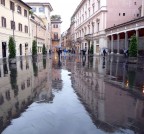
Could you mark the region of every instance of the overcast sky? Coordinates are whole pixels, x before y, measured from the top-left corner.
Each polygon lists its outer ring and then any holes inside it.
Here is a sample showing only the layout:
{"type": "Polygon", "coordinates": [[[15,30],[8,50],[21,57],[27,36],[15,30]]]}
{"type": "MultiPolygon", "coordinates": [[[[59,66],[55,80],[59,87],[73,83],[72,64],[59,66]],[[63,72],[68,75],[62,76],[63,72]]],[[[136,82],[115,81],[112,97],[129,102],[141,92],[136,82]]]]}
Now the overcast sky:
{"type": "Polygon", "coordinates": [[[36,2],[40,2],[38,1],[43,2],[49,2],[51,4],[54,11],[51,12],[51,15],[56,14],[60,15],[62,19],[61,31],[63,32],[67,30],[69,28],[70,24],[70,19],[74,12],[76,8],[79,4],[81,1],[82,0],[22,0],[25,2],[31,2],[29,1],[36,2]]]}

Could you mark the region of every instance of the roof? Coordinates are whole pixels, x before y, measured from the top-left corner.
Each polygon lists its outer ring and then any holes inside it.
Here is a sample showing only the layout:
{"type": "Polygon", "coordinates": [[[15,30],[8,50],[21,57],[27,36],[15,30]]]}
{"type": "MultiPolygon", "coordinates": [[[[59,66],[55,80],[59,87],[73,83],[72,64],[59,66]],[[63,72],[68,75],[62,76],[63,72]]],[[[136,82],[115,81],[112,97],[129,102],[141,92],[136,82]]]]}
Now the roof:
{"type": "Polygon", "coordinates": [[[50,3],[48,2],[25,2],[29,5],[33,5],[31,4],[38,5],[49,6],[50,11],[53,11],[53,9],[50,3]]]}
{"type": "Polygon", "coordinates": [[[72,14],[72,18],[78,11],[85,1],[86,0],[82,0],[78,6],[77,7],[73,15],[72,14]]]}
{"type": "Polygon", "coordinates": [[[21,0],[17,0],[20,2],[24,5],[30,9],[31,9],[31,7],[21,0]]]}

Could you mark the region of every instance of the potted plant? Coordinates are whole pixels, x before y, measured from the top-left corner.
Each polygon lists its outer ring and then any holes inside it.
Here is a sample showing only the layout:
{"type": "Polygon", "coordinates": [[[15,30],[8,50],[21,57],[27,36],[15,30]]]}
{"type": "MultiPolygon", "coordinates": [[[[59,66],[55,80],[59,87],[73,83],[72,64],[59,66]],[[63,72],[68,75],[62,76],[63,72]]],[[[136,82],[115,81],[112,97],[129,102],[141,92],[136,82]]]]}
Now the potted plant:
{"type": "Polygon", "coordinates": [[[46,50],[45,44],[43,44],[42,52],[43,54],[43,58],[46,58],[47,51],[46,50]]]}
{"type": "Polygon", "coordinates": [[[8,45],[9,51],[9,62],[13,64],[16,64],[16,46],[14,38],[11,36],[10,38],[9,36],[9,41],[8,45]]]}
{"type": "Polygon", "coordinates": [[[136,63],[137,61],[138,48],[137,45],[138,44],[136,35],[133,35],[130,39],[130,46],[128,51],[129,55],[128,62],[131,63],[136,63]]]}

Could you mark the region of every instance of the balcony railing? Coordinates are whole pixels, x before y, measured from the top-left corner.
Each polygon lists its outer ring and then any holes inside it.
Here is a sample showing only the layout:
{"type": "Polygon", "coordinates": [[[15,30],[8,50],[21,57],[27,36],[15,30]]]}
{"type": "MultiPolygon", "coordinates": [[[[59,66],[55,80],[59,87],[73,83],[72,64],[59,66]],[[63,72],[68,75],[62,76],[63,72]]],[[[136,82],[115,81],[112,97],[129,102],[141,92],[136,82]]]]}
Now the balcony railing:
{"type": "Polygon", "coordinates": [[[60,41],[60,39],[52,39],[52,41],[60,41]]]}
{"type": "Polygon", "coordinates": [[[92,34],[87,34],[86,36],[85,34],[85,39],[88,40],[92,40],[93,36],[92,34]]]}

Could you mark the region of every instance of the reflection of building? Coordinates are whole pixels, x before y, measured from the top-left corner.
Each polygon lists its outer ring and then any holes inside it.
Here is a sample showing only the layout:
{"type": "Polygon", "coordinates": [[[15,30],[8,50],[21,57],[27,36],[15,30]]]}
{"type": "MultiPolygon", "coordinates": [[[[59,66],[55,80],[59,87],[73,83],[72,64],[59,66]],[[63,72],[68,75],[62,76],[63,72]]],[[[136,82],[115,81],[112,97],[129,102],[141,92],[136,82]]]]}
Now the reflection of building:
{"type": "Polygon", "coordinates": [[[62,90],[63,85],[61,77],[61,69],[59,68],[59,64],[62,64],[58,62],[60,62],[60,61],[55,59],[54,61],[53,59],[52,66],[52,87],[53,89],[58,91],[62,90]]]}
{"type": "Polygon", "coordinates": [[[26,55],[30,55],[31,44],[30,33],[30,26],[29,13],[30,7],[26,4],[20,0],[11,1],[9,0],[2,0],[0,4],[0,12],[1,10],[0,19],[1,24],[0,31],[0,52],[0,58],[3,58],[8,57],[8,41],[10,36],[12,36],[15,38],[16,44],[16,55],[18,56],[22,55],[22,56],[26,55]]]}
{"type": "Polygon", "coordinates": [[[51,32],[52,36],[51,38],[52,40],[52,48],[54,52],[56,48],[61,47],[61,24],[62,22],[60,17],[59,16],[56,18],[52,18],[51,16],[51,24],[52,34],[51,32]]]}
{"type": "Polygon", "coordinates": [[[42,3],[44,2],[33,2],[33,0],[30,0],[27,4],[32,8],[32,12],[38,16],[42,19],[46,27],[46,35],[44,36],[45,38],[45,43],[47,50],[48,51],[49,51],[51,44],[51,27],[50,12],[53,10],[50,3],[46,2],[42,3]]]}
{"type": "Polygon", "coordinates": [[[79,64],[75,64],[73,68],[75,68],[73,73],[72,74],[72,85],[75,90],[81,101],[84,105],[86,109],[89,113],[97,127],[101,129],[106,132],[112,133],[117,131],[121,131],[125,132],[127,128],[128,129],[129,129],[136,132],[144,132],[143,123],[144,125],[144,108],[143,101],[140,97],[135,95],[133,98],[132,94],[127,91],[120,88],[119,87],[107,82],[105,82],[105,78],[101,76],[101,71],[99,65],[94,66],[94,64],[90,69],[87,62],[85,68],[81,68],[80,69],[79,64]]]}
{"type": "Polygon", "coordinates": [[[34,100],[39,101],[44,100],[48,102],[52,100],[52,96],[51,87],[50,77],[47,70],[51,68],[50,67],[47,63],[45,70],[43,67],[43,63],[38,61],[36,64],[38,73],[37,77],[34,76],[33,69],[33,65],[31,59],[28,58],[24,59],[24,58],[17,62],[17,66],[13,68],[14,67],[10,68],[7,64],[1,65],[0,72],[0,86],[1,84],[0,91],[0,131],[2,131],[4,127],[6,127],[14,117],[18,117],[22,111],[23,112],[34,100]],[[10,73],[10,70],[14,72],[15,76],[11,71],[10,73]]]}

